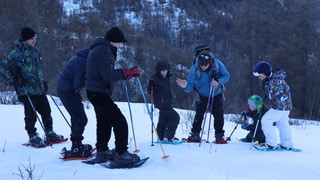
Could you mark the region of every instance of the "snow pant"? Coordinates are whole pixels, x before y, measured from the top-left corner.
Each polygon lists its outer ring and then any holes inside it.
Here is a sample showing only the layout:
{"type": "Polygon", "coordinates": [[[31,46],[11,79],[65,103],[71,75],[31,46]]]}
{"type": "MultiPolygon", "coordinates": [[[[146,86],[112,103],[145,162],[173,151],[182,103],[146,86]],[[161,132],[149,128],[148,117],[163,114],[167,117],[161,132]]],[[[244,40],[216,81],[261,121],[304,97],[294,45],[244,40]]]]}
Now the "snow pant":
{"type": "Polygon", "coordinates": [[[51,115],[51,110],[47,97],[45,93],[44,93],[40,95],[29,95],[29,96],[32,103],[31,105],[27,95],[22,95],[18,96],[18,99],[22,102],[24,106],[24,110],[25,118],[24,117],[25,123],[25,129],[29,135],[37,132],[37,127],[36,129],[35,124],[37,120],[37,115],[35,111],[37,111],[41,116],[42,122],[46,133],[47,132],[51,130],[52,130],[52,126],[53,122],[51,115]]]}
{"type": "Polygon", "coordinates": [[[159,118],[157,126],[157,132],[160,140],[162,140],[165,138],[169,139],[168,140],[173,138],[174,136],[179,123],[180,117],[178,113],[171,107],[172,108],[160,109],[159,116],[159,118]]]}
{"type": "Polygon", "coordinates": [[[128,147],[127,148],[128,142],[128,125],[126,120],[124,116],[118,107],[110,97],[107,93],[87,91],[87,97],[94,107],[95,112],[97,121],[96,130],[97,141],[96,145],[97,151],[104,151],[109,150],[108,143],[111,137],[111,131],[113,127],[115,138],[115,149],[118,154],[122,154],[127,151],[128,147]]]}
{"type": "Polygon", "coordinates": [[[88,121],[87,117],[85,113],[82,101],[82,98],[80,94],[72,92],[64,91],[58,88],[57,90],[59,98],[70,115],[71,119],[71,135],[70,135],[72,143],[80,145],[81,144],[83,139],[84,139],[83,134],[86,125],[88,121]]]}
{"type": "Polygon", "coordinates": [[[280,134],[280,139],[281,145],[286,147],[288,148],[292,148],[293,146],[291,131],[289,123],[289,115],[290,111],[288,110],[280,111],[282,110],[277,110],[270,108],[265,114],[262,118],[261,122],[262,124],[262,129],[265,135],[267,144],[272,146],[276,146],[278,143],[277,135],[275,129],[273,125],[274,122],[276,122],[276,125],[279,130],[280,134]]]}
{"type": "MultiPolygon", "coordinates": [[[[211,110],[212,115],[213,113],[214,120],[215,138],[220,138],[224,136],[224,132],[223,128],[224,124],[223,107],[222,98],[222,94],[217,94],[219,95],[214,96],[212,107],[209,111],[208,114],[211,110]]],[[[200,100],[196,105],[196,112],[194,120],[192,127],[191,132],[195,134],[199,134],[201,130],[201,126],[203,121],[205,112],[207,107],[208,97],[202,96],[200,96],[200,100]]]]}

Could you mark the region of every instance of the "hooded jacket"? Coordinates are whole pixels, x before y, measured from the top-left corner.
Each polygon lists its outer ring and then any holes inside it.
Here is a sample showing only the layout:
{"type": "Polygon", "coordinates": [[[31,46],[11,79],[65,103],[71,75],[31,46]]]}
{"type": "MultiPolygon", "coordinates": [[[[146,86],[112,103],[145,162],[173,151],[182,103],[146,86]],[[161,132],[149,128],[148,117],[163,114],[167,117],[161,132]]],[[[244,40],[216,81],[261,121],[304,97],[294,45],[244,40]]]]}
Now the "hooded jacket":
{"type": "Polygon", "coordinates": [[[97,92],[102,92],[106,93],[111,91],[111,88],[114,81],[122,80],[125,79],[121,69],[114,69],[115,65],[116,58],[117,48],[111,45],[109,41],[99,36],[93,43],[90,47],[90,51],[87,59],[86,74],[86,79],[85,88],[90,91],[97,92]]]}
{"type": "Polygon", "coordinates": [[[81,90],[85,85],[85,79],[86,67],[87,57],[89,53],[90,49],[91,48],[84,48],[77,51],[75,56],[72,57],[60,75],[58,82],[58,89],[69,92],[72,92],[79,93],[81,90]]]}
{"type": "Polygon", "coordinates": [[[33,47],[23,43],[21,40],[17,39],[15,42],[15,47],[8,56],[9,66],[12,67],[10,71],[14,74],[17,79],[16,82],[18,82],[15,87],[17,95],[39,95],[43,94],[45,89],[44,84],[44,75],[41,67],[42,59],[40,52],[36,47],[33,47]]]}
{"type": "Polygon", "coordinates": [[[269,100],[271,100],[271,108],[275,109],[276,110],[291,110],[292,108],[292,103],[290,89],[289,85],[287,84],[285,80],[286,72],[281,69],[274,69],[271,76],[265,80],[261,81],[261,85],[265,93],[269,100]]]}
{"type": "Polygon", "coordinates": [[[168,62],[169,61],[163,60],[157,62],[155,70],[155,73],[151,78],[148,85],[148,93],[150,94],[152,93],[151,91],[153,90],[153,94],[154,104],[156,108],[161,109],[172,108],[173,104],[172,99],[172,95],[170,83],[170,78],[171,74],[169,68],[170,70],[170,66],[168,62]],[[166,77],[163,78],[160,72],[163,70],[168,70],[166,77]],[[151,81],[153,81],[153,89],[152,88],[151,84],[152,85],[151,81]]]}

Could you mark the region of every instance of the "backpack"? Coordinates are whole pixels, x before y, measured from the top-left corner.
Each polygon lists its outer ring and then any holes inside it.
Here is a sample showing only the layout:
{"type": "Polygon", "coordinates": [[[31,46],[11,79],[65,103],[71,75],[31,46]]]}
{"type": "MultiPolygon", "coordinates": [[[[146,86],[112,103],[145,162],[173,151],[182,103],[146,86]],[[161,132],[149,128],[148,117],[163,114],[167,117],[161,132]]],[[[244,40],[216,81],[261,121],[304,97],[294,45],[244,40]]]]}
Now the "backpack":
{"type": "Polygon", "coordinates": [[[21,56],[18,60],[18,62],[10,62],[10,60],[7,55],[0,59],[0,76],[7,86],[15,86],[21,83],[21,78],[16,78],[22,75],[19,74],[21,73],[18,73],[21,66],[23,65],[25,57],[24,52],[22,49],[18,48],[15,49],[21,52],[21,56]],[[17,71],[16,72],[12,69],[17,69],[17,71]]]}

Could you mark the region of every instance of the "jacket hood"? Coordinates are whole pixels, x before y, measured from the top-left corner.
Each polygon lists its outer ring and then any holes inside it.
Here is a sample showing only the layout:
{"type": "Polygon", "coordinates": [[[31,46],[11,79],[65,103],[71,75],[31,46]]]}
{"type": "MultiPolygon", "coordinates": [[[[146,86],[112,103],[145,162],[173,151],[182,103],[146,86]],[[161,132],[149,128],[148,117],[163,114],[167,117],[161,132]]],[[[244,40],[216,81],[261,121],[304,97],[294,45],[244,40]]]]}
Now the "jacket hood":
{"type": "Polygon", "coordinates": [[[273,69],[271,77],[272,77],[276,79],[284,80],[286,76],[286,72],[284,70],[280,69],[273,69]]]}
{"type": "Polygon", "coordinates": [[[167,76],[165,77],[169,77],[171,76],[170,69],[170,65],[168,61],[166,60],[161,60],[157,62],[155,69],[155,75],[156,75],[161,77],[160,71],[164,70],[168,70],[167,76]]]}
{"type": "Polygon", "coordinates": [[[95,39],[92,44],[91,43],[90,49],[92,49],[97,46],[102,45],[108,46],[112,52],[115,58],[116,58],[117,54],[117,48],[115,46],[111,45],[111,43],[104,38],[102,37],[98,37],[100,38],[95,39]]]}
{"type": "Polygon", "coordinates": [[[76,53],[77,56],[87,58],[90,50],[90,48],[81,48],[83,49],[79,49],[76,53]]]}

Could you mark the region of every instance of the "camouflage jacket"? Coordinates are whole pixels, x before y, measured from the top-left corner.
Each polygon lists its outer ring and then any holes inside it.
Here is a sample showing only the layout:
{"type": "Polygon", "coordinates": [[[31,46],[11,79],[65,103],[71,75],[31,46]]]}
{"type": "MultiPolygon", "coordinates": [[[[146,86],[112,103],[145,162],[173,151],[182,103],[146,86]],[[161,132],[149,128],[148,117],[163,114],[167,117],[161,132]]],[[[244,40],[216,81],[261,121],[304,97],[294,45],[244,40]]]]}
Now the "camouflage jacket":
{"type": "Polygon", "coordinates": [[[16,91],[18,95],[26,95],[26,93],[29,95],[39,95],[43,94],[45,89],[44,85],[44,81],[43,72],[41,68],[41,59],[40,51],[36,47],[32,47],[23,43],[19,39],[15,41],[15,47],[10,53],[7,57],[10,69],[10,70],[15,76],[17,84],[15,86],[16,91]]]}

